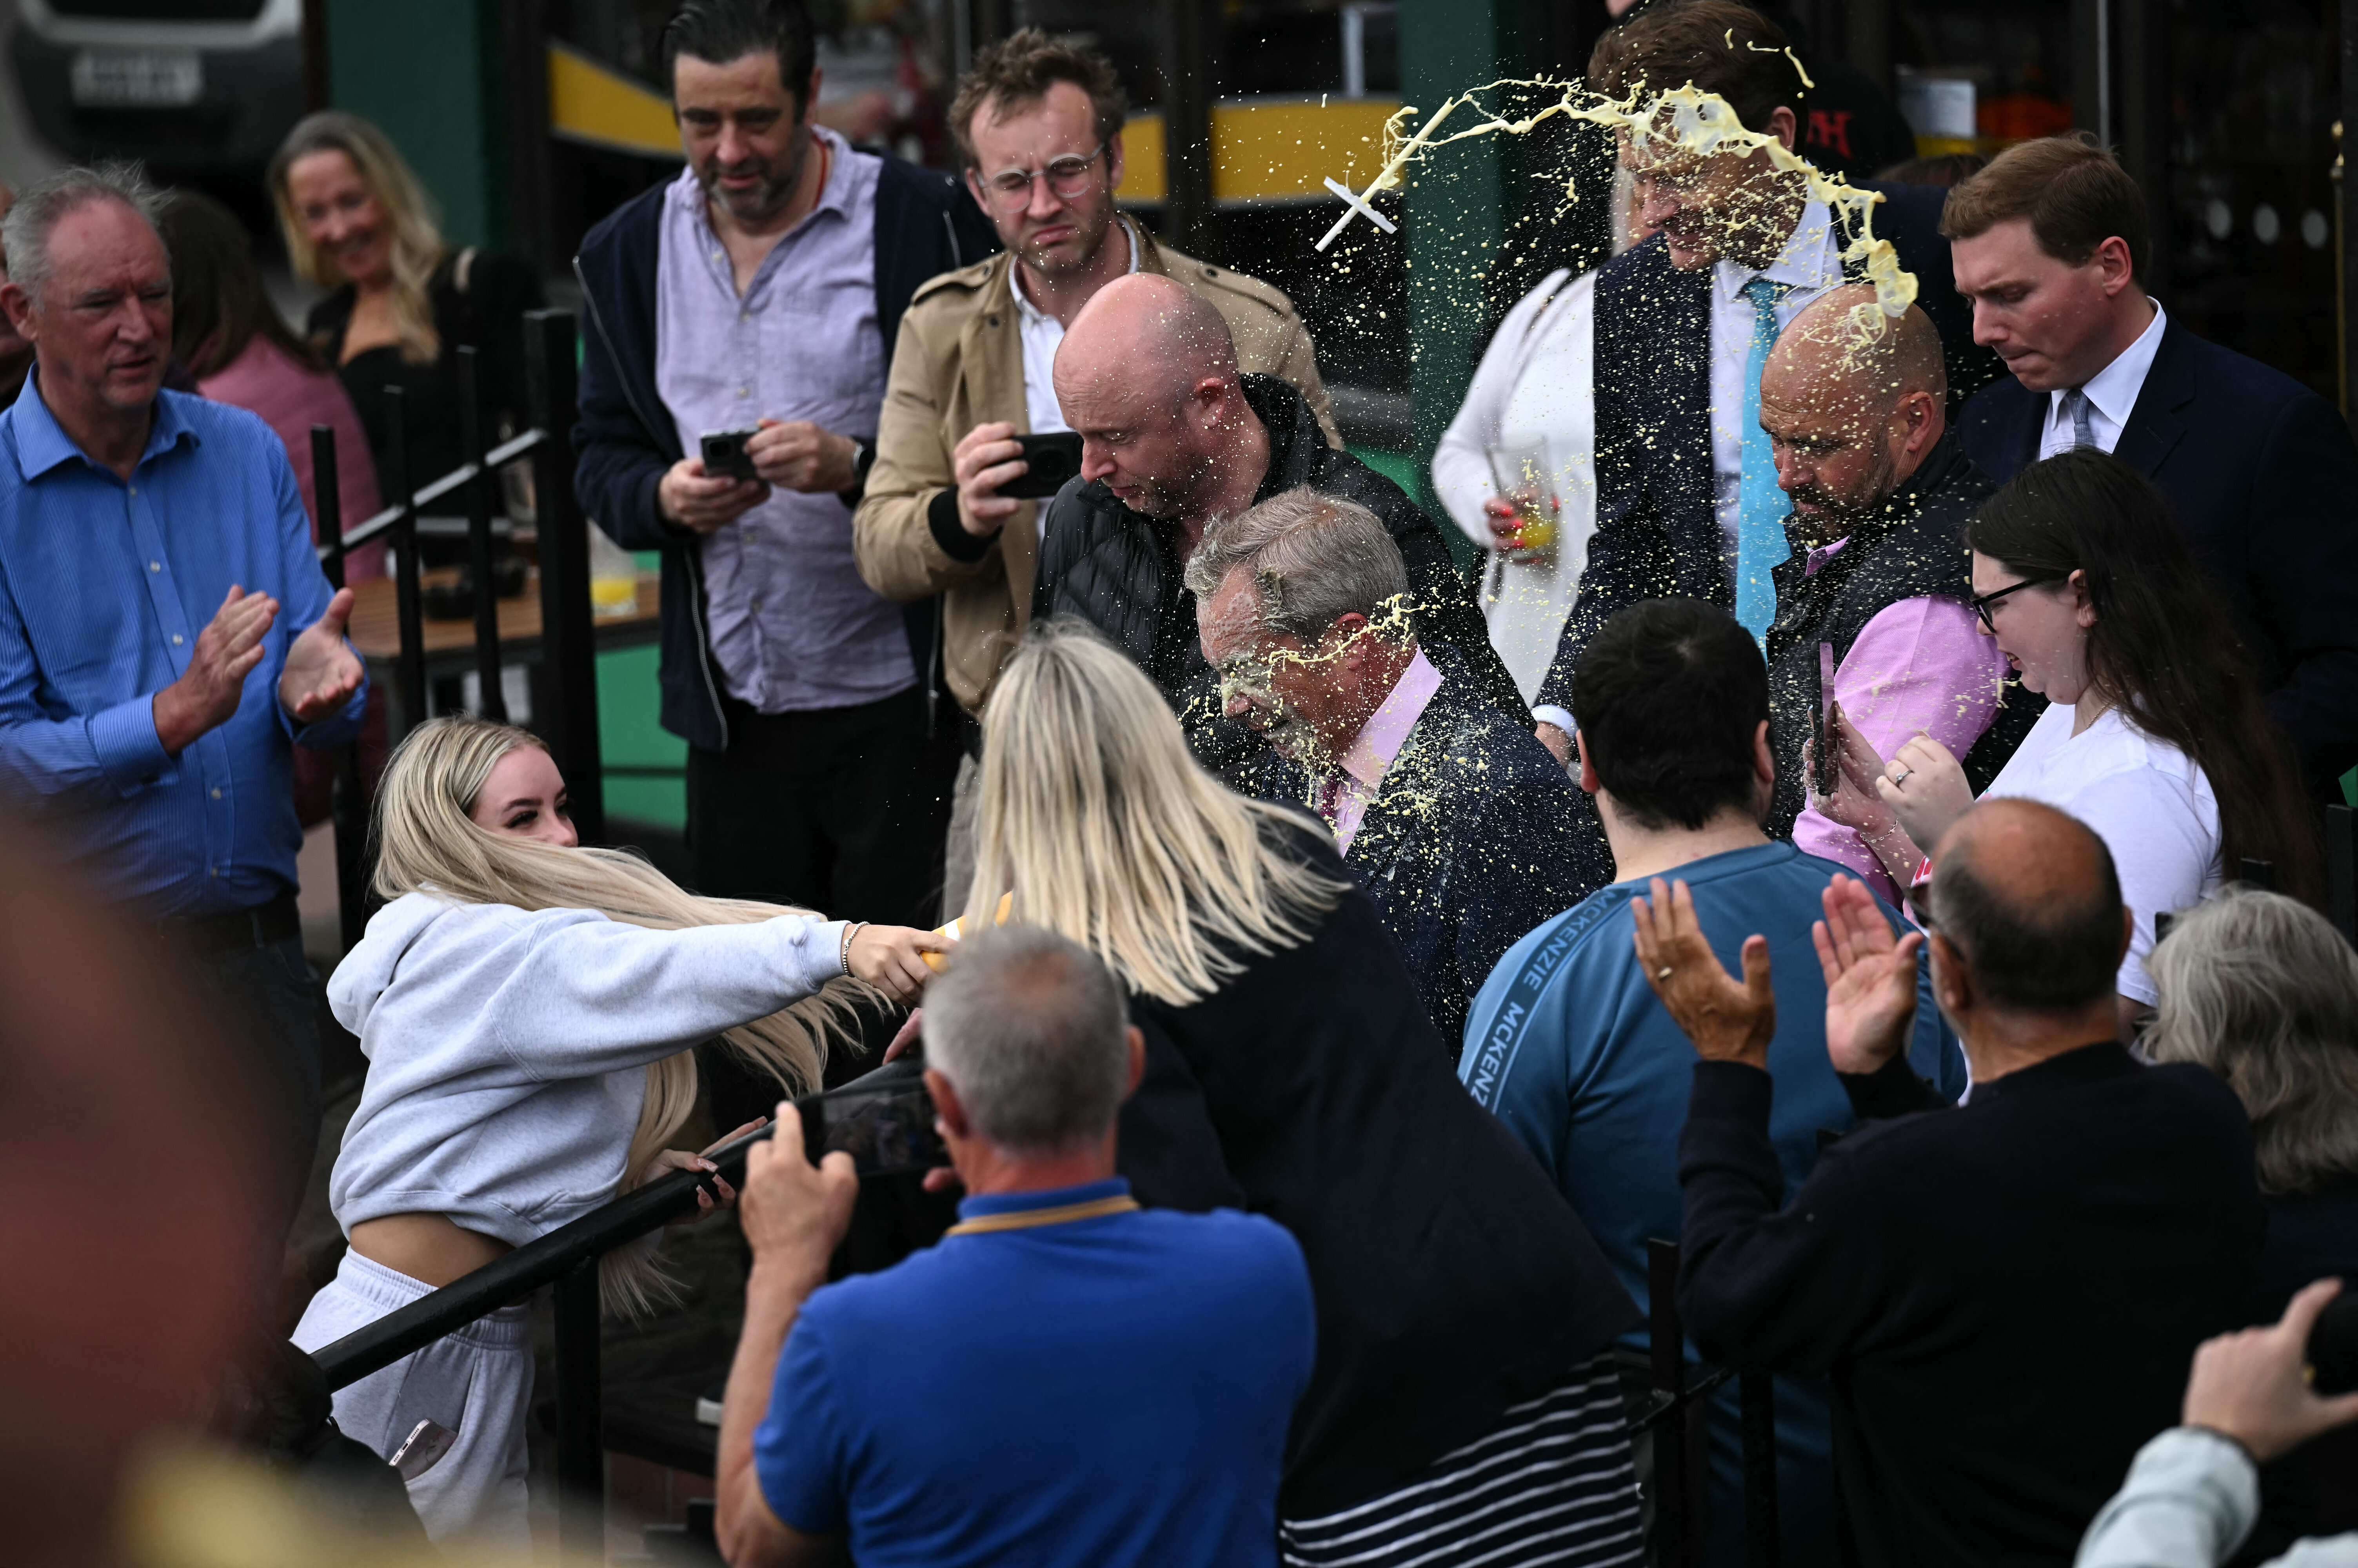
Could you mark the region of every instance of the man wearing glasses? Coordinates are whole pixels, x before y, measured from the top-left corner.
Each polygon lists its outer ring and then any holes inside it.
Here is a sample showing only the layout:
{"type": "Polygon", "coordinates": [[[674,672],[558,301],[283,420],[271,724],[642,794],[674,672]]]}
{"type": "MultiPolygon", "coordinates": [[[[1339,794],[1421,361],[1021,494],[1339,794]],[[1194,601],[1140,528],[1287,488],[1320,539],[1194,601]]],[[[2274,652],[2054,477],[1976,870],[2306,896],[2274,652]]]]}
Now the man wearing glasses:
{"type": "MultiPolygon", "coordinates": [[[[1133,272],[1162,274],[1181,282],[1219,310],[1235,342],[1240,371],[1281,377],[1303,394],[1329,444],[1339,446],[1308,335],[1285,295],[1262,281],[1173,252],[1114,207],[1123,175],[1124,93],[1106,59],[1027,28],[979,53],[949,114],[968,193],[995,227],[1006,252],[933,280],[919,291],[903,323],[878,433],[876,460],[853,524],[860,574],[882,596],[903,602],[943,595],[946,683],[967,712],[977,715],[1028,620],[1037,553],[1040,506],[1002,492],[1027,470],[1016,435],[1067,431],[1050,377],[1066,326],[1104,285],[1133,272]]],[[[957,894],[964,809],[953,827],[949,887],[957,894]]],[[[960,769],[960,806],[971,793],[972,760],[960,769]]],[[[979,728],[966,724],[968,748],[979,746],[979,728]]]]}
{"type": "Polygon", "coordinates": [[[939,624],[935,606],[890,603],[863,584],[852,557],[851,514],[866,476],[900,317],[925,279],[988,254],[995,241],[951,178],[855,149],[810,115],[819,88],[811,21],[800,0],[685,0],[665,30],[662,52],[687,166],[677,178],[627,203],[586,237],[577,265],[586,297],[577,484],[587,512],[628,548],[663,551],[662,722],[688,741],[687,795],[693,880],[702,893],[804,904],[862,920],[929,925],[936,920],[957,736],[946,705],[934,702],[939,624]]]}

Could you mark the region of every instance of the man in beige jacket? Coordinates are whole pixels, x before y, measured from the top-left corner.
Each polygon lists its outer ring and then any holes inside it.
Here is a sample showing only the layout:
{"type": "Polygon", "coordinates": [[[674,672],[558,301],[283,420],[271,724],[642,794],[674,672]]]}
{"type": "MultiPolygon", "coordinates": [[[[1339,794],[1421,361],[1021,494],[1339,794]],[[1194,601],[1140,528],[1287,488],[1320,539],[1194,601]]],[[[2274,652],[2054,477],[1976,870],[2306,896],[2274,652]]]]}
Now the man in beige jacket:
{"type": "MultiPolygon", "coordinates": [[[[1023,471],[1014,434],[1066,430],[1049,374],[1065,327],[1103,284],[1134,271],[1168,275],[1209,301],[1229,324],[1241,370],[1276,375],[1300,389],[1331,444],[1339,446],[1307,332],[1283,293],[1256,279],[1172,252],[1114,208],[1122,172],[1123,96],[1105,59],[1025,29],[979,55],[951,112],[969,189],[996,226],[1006,251],[921,286],[902,323],[864,498],[853,518],[855,556],[861,578],[882,597],[903,602],[945,595],[945,656],[951,690],[968,713],[978,713],[1028,620],[1037,549],[1038,503],[1001,496],[998,490],[1023,471]]],[[[965,892],[954,870],[948,892],[954,905],[965,892]]]]}

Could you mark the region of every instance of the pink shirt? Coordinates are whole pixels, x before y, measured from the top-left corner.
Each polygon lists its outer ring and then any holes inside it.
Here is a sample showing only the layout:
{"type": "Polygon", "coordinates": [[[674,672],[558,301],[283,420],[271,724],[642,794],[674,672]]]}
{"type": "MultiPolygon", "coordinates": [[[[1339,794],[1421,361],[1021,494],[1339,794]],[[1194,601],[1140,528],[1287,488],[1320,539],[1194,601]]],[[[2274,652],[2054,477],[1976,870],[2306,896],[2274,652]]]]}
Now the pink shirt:
{"type": "MultiPolygon", "coordinates": [[[[1961,759],[1993,722],[2006,670],[2005,659],[1967,605],[1943,597],[1931,596],[1900,600],[1877,613],[1861,631],[1835,673],[1834,695],[1850,724],[1887,760],[1918,733],[1931,736],[1961,759]]],[[[1805,806],[1795,822],[1794,841],[1801,849],[1846,866],[1895,908],[1901,903],[1901,891],[1857,833],[1805,806]]],[[[1805,576],[1814,574],[1847,540],[1812,549],[1805,563],[1805,576]]]]}
{"type": "Polygon", "coordinates": [[[1419,649],[1384,702],[1368,719],[1339,762],[1337,771],[1321,781],[1316,793],[1319,813],[1335,830],[1338,852],[1347,856],[1353,838],[1391,762],[1396,759],[1426,707],[1442,684],[1442,677],[1419,649]]]}
{"type": "MultiPolygon", "coordinates": [[[[287,450],[317,540],[319,517],[310,442],[310,427],[323,423],[334,431],[342,526],[348,531],[379,512],[382,503],[366,434],[341,380],[330,371],[308,368],[258,333],[234,361],[197,384],[203,397],[255,412],[276,433],[287,450]]],[[[386,576],[384,545],[379,542],[354,552],[346,560],[347,582],[386,576]]]]}

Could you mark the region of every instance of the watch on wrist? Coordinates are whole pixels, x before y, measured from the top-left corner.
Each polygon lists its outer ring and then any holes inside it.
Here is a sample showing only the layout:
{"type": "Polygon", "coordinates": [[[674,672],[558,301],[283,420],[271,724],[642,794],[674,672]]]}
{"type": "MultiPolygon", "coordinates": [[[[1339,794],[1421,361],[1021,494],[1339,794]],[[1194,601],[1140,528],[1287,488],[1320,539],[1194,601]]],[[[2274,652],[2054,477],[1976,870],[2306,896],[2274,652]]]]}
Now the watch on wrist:
{"type": "Polygon", "coordinates": [[[874,450],[871,443],[857,437],[848,437],[853,447],[853,479],[851,484],[838,493],[848,506],[856,506],[863,497],[865,484],[874,460],[874,450]]]}

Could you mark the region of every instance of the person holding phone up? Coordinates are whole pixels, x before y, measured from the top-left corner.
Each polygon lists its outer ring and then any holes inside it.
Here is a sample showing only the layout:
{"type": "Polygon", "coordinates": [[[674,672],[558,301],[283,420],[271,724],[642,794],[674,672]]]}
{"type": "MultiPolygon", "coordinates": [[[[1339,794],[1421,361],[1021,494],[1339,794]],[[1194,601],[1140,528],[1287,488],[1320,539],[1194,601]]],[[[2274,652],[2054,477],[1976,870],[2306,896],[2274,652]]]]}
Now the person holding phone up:
{"type": "MultiPolygon", "coordinates": [[[[1895,907],[1903,890],[1855,830],[1810,806],[1803,750],[1826,707],[1838,701],[1854,731],[1892,750],[1913,734],[1936,735],[1980,785],[1995,776],[2038,716],[2040,701],[2011,690],[2000,703],[2006,662],[1968,606],[1972,589],[1961,527],[1996,486],[1961,450],[1945,420],[1947,384],[1938,332],[1920,307],[1884,318],[1870,285],[1836,287],[1805,308],[1779,339],[1763,367],[1758,418],[1772,445],[1778,482],[1792,509],[1783,526],[1795,553],[1773,569],[1776,614],[1764,637],[1770,678],[1776,778],[1767,830],[1846,868],[1895,907]]],[[[1820,746],[1812,756],[1830,765],[1831,751],[1820,746]]]]}
{"type": "MultiPolygon", "coordinates": [[[[1107,282],[1138,271],[1171,276],[1211,304],[1228,323],[1241,369],[1287,380],[1304,396],[1328,445],[1339,446],[1308,334],[1284,294],[1260,280],[1173,252],[1114,207],[1124,171],[1124,96],[1112,64],[1101,55],[1027,28],[980,52],[959,88],[950,114],[968,195],[995,227],[1005,252],[925,283],[904,316],[878,431],[876,459],[852,525],[860,576],[884,599],[908,603],[942,594],[947,687],[967,713],[977,717],[1029,619],[1042,508],[1035,504],[1077,470],[1079,454],[1050,380],[1055,351],[1073,319],[1107,282]],[[1065,436],[1071,460],[1043,457],[1050,433],[1065,436]]],[[[965,886],[979,728],[964,727],[968,760],[959,769],[947,887],[965,886]]]]}

